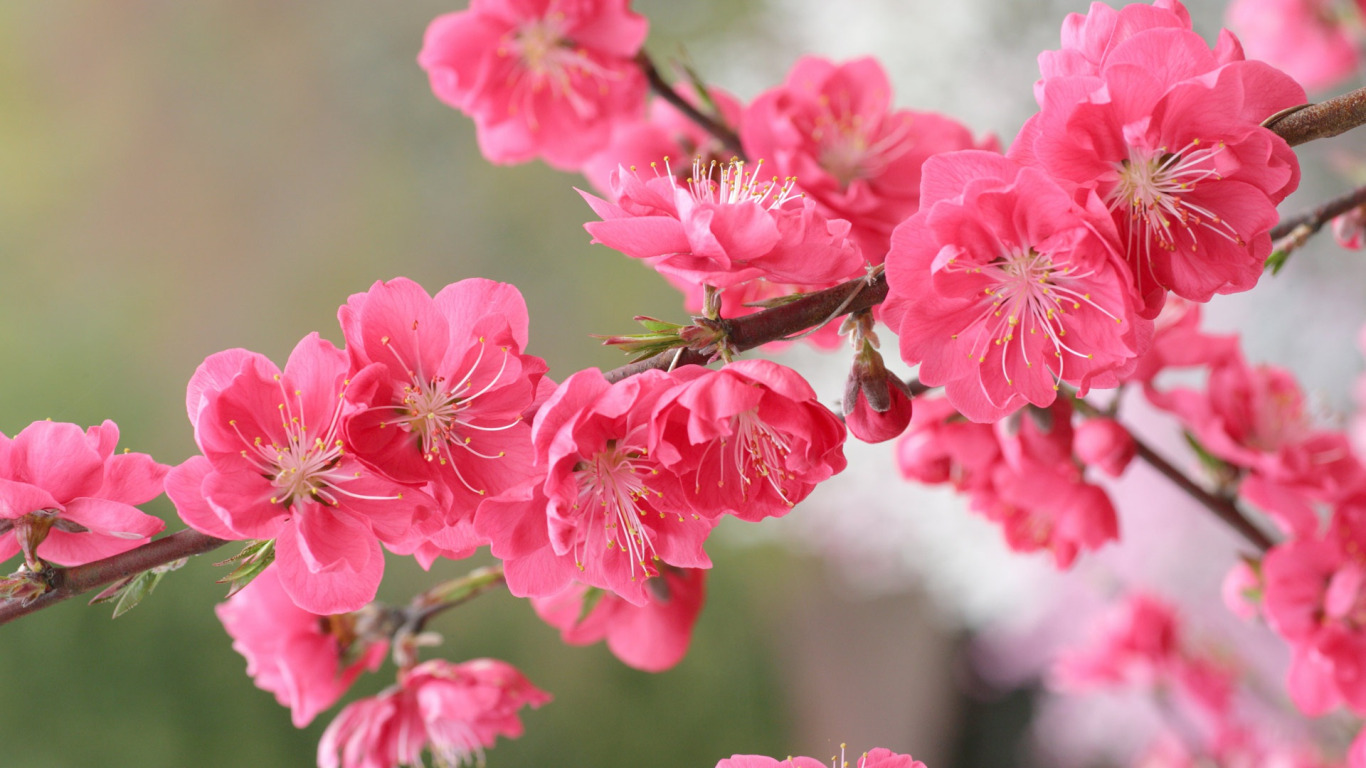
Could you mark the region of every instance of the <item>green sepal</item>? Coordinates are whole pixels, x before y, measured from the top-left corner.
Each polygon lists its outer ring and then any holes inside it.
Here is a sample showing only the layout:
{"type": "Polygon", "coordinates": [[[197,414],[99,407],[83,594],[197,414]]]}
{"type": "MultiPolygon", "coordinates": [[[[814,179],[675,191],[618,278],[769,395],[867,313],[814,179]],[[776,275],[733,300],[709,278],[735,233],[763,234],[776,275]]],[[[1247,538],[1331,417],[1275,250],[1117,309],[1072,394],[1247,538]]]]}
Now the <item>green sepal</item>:
{"type": "Polygon", "coordinates": [[[1274,276],[1279,273],[1286,263],[1291,252],[1290,249],[1274,250],[1267,258],[1264,264],[1264,270],[1268,271],[1274,276]]]}
{"type": "Polygon", "coordinates": [[[242,551],[233,557],[215,564],[219,567],[237,563],[237,568],[216,582],[231,584],[226,597],[230,598],[242,590],[275,560],[274,540],[249,541],[242,551]]]}

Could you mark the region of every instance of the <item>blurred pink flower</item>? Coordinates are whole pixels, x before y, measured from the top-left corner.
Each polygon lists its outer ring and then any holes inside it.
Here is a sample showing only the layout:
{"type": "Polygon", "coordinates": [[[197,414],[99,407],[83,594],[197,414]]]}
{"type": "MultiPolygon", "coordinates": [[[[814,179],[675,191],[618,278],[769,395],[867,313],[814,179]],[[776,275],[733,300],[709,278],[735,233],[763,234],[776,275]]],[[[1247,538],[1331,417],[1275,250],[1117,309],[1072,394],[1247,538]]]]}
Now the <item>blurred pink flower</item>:
{"type": "Polygon", "coordinates": [[[634,60],[646,37],[649,21],[628,9],[628,0],[473,0],[467,10],[438,17],[428,27],[418,62],[428,73],[435,96],[473,118],[481,151],[491,163],[520,163],[538,156],[560,170],[575,170],[606,144],[618,122],[638,119],[645,109],[646,81],[634,60]]]}

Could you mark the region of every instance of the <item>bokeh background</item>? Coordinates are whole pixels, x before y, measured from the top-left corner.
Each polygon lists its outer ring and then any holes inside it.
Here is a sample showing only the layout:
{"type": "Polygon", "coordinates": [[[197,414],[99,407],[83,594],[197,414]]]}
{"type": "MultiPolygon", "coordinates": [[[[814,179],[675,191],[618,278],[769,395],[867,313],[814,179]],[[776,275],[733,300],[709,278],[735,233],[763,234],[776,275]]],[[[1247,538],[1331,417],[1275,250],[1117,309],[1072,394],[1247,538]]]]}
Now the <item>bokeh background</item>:
{"type": "MultiPolygon", "coordinates": [[[[630,332],[632,314],[682,317],[678,295],[644,267],[588,242],[578,179],[536,164],[497,169],[479,157],[469,121],[435,101],[415,60],[427,22],[459,7],[427,0],[400,3],[129,0],[114,2],[0,2],[0,430],[11,435],[35,419],[120,424],[125,446],[177,464],[195,451],[183,404],[185,381],[204,356],[228,347],[246,347],[282,361],[298,338],[314,330],[339,343],[336,306],[377,280],[405,274],[434,290],[468,276],[515,282],[531,306],[531,352],[549,360],[553,376],[621,362],[588,334],[630,332]]],[[[1031,765],[1029,674],[1003,675],[1024,692],[1002,693],[988,687],[965,640],[1063,588],[1041,560],[1006,556],[992,527],[967,517],[948,496],[900,485],[885,446],[859,450],[849,476],[764,531],[725,526],[710,546],[717,564],[691,655],[672,672],[651,676],[624,668],[602,647],[568,648],[519,601],[495,593],[438,620],[449,659],[494,655],[516,664],[557,700],[525,718],[528,734],[489,753],[491,766],[708,766],[733,753],[833,755],[840,742],[908,751],[935,766],[1031,765]]],[[[309,766],[330,713],[300,732],[270,695],[254,688],[210,608],[223,592],[210,554],[169,577],[145,604],[117,621],[77,599],[0,629],[0,766],[309,766]]],[[[944,111],[1008,142],[1033,107],[1034,55],[1056,44],[1060,20],[1084,2],[725,0],[637,0],[652,24],[648,48],[661,60],[684,55],[705,77],[747,98],[778,82],[800,54],[879,55],[892,74],[901,106],[944,111]]],[[[1354,258],[1319,247],[1296,258],[1275,284],[1221,304],[1215,326],[1247,328],[1257,357],[1275,357],[1303,372],[1326,415],[1345,411],[1365,276],[1354,258]]],[[[1286,206],[1293,210],[1341,188],[1351,169],[1351,144],[1342,142],[1307,154],[1309,186],[1286,206]]],[[[439,562],[430,574],[393,557],[380,597],[402,601],[435,578],[459,575],[476,563],[439,562]]],[[[844,360],[796,354],[829,403],[839,397],[844,360]]],[[[389,668],[358,683],[356,693],[373,694],[393,678],[389,668]]],[[[1195,8],[1198,29],[1212,37],[1220,8],[1195,8]]],[[[178,526],[164,498],[150,510],[178,526]]]]}

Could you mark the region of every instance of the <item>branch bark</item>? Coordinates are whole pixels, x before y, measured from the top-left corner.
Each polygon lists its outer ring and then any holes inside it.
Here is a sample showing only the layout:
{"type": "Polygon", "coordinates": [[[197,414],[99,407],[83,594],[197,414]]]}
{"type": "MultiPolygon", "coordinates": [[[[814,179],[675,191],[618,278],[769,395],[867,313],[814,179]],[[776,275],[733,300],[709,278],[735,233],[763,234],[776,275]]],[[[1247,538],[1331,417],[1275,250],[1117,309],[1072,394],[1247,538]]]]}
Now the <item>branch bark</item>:
{"type": "Polygon", "coordinates": [[[1336,136],[1366,123],[1366,87],[1316,104],[1312,104],[1274,116],[1265,122],[1265,126],[1282,137],[1293,147],[1314,140],[1336,136]]]}
{"type": "Polygon", "coordinates": [[[1316,233],[1333,218],[1346,213],[1366,203],[1366,185],[1305,212],[1288,218],[1284,218],[1269,232],[1273,243],[1293,234],[1306,239],[1316,233]]]}
{"type": "Polygon", "coordinates": [[[637,64],[645,75],[652,90],[659,96],[717,139],[741,161],[746,158],[739,136],[728,127],[700,110],[681,96],[663,77],[652,60],[642,49],[637,56],[637,64]]]}
{"type": "Polygon", "coordinates": [[[0,625],[61,601],[151,569],[184,558],[205,553],[226,545],[227,541],[187,529],[151,542],[128,552],[79,566],[56,569],[51,581],[52,588],[25,605],[21,600],[0,601],[0,625]]]}

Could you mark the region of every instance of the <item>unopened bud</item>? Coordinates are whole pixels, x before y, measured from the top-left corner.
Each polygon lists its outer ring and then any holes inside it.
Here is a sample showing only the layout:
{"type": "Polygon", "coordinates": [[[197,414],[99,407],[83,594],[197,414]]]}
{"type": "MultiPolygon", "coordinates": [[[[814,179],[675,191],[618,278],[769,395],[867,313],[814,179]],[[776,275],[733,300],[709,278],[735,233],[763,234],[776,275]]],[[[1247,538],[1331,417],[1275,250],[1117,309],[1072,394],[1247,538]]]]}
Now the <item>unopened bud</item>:
{"type": "Polygon", "coordinates": [[[1134,457],[1136,452],[1136,445],[1127,430],[1115,420],[1107,418],[1095,418],[1084,421],[1076,429],[1073,441],[1073,450],[1078,459],[1084,464],[1097,467],[1112,477],[1120,476],[1134,457]]]}
{"type": "Polygon", "coordinates": [[[47,574],[53,573],[52,569],[47,569],[46,573],[37,573],[22,567],[20,570],[6,578],[0,579],[0,600],[16,600],[26,605],[47,592],[53,587],[47,574]]]}
{"type": "Polygon", "coordinates": [[[900,435],[909,424],[912,412],[912,393],[904,381],[887,371],[881,356],[867,341],[856,358],[847,381],[843,404],[846,425],[851,433],[860,440],[871,443],[882,442],[900,435]]]}

